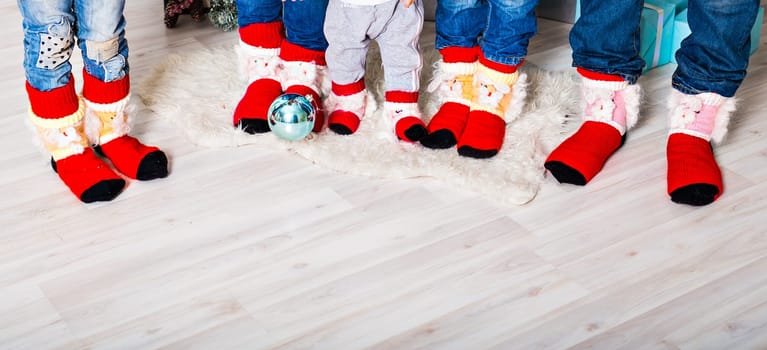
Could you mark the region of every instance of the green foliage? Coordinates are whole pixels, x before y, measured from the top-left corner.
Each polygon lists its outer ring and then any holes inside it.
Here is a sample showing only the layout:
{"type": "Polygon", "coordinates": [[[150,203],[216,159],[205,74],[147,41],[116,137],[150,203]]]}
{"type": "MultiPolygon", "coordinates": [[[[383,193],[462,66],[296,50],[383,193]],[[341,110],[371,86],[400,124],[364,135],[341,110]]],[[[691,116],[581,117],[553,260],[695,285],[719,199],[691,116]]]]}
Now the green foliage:
{"type": "Polygon", "coordinates": [[[210,3],[211,8],[208,14],[209,19],[214,26],[225,31],[229,31],[237,29],[237,11],[234,0],[211,0],[210,3]]]}

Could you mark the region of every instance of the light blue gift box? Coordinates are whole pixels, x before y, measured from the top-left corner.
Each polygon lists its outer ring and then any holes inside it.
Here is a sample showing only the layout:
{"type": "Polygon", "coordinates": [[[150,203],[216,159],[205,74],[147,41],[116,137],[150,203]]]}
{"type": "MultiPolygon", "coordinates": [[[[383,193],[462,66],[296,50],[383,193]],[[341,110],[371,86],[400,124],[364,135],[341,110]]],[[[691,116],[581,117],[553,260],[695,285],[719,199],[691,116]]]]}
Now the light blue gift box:
{"type": "MultiPolygon", "coordinates": [[[[687,10],[685,9],[676,16],[674,25],[673,46],[672,51],[675,53],[680,47],[683,40],[691,33],[687,19],[687,10]]],[[[760,37],[764,14],[764,8],[760,7],[756,20],[752,28],[751,35],[751,47],[750,51],[752,55],[758,48],[760,41],[760,37]]],[[[672,62],[677,63],[675,55],[672,55],[672,62]]]]}
{"type": "Polygon", "coordinates": [[[646,0],[642,12],[642,16],[640,24],[640,35],[641,41],[640,50],[640,54],[646,63],[645,67],[645,71],[671,62],[674,25],[675,14],[677,6],[673,1],[659,0],[646,0]]]}
{"type": "Polygon", "coordinates": [[[764,8],[760,7],[757,17],[751,32],[751,48],[750,53],[753,54],[758,48],[760,43],[761,37],[761,31],[764,18],[764,8]]]}

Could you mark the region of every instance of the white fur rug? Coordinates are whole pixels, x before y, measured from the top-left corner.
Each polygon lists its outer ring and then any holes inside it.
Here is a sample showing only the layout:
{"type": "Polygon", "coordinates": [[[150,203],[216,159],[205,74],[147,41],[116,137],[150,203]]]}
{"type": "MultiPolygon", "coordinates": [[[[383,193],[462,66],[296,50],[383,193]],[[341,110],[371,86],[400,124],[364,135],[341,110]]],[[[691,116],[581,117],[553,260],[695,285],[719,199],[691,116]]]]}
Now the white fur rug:
{"type": "MultiPolygon", "coordinates": [[[[416,144],[400,143],[375,105],[381,106],[383,85],[380,57],[376,49],[371,47],[368,62],[367,82],[377,103],[369,103],[367,114],[356,134],[345,136],[337,135],[328,130],[296,142],[283,141],[271,134],[251,135],[235,129],[231,124],[233,110],[246,87],[238,72],[237,54],[234,48],[226,48],[188,52],[183,55],[171,55],[155,69],[154,73],[142,80],[136,89],[144,104],[159,115],[170,119],[187,133],[189,140],[197,145],[209,147],[231,147],[249,144],[259,145],[269,149],[281,148],[305,158],[320,166],[345,173],[384,178],[431,178],[478,193],[498,203],[520,205],[528,202],[534,198],[545,176],[543,165],[546,155],[564,138],[566,115],[573,115],[578,106],[579,90],[574,74],[542,71],[528,63],[522,70],[528,75],[528,93],[526,105],[521,116],[507,126],[504,148],[492,159],[478,160],[459,156],[454,148],[443,150],[431,150],[416,144]]],[[[433,63],[440,57],[436,51],[431,49],[424,51],[424,67],[422,80],[421,105],[426,120],[435,113],[438,106],[425,89],[431,77],[433,63]]]]}

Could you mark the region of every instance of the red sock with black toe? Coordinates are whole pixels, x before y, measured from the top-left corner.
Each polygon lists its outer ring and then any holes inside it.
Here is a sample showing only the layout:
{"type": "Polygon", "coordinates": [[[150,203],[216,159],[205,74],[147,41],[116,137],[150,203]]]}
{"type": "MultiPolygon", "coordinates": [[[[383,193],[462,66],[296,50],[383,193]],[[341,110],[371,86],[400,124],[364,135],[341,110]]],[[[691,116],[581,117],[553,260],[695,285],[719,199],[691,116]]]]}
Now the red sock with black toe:
{"type": "Polygon", "coordinates": [[[713,154],[713,149],[710,143],[704,139],[681,133],[674,133],[668,136],[667,149],[667,175],[668,193],[672,201],[677,203],[698,206],[710,204],[720,196],[723,191],[723,184],[721,172],[713,154]]]}
{"type": "Polygon", "coordinates": [[[735,108],[733,99],[724,97],[714,93],[705,93],[688,96],[674,89],[669,103],[670,111],[670,132],[667,144],[667,175],[668,193],[673,202],[697,206],[710,204],[723,193],[723,184],[721,172],[714,156],[711,141],[718,143],[722,141],[726,133],[730,115],[735,108]]]}
{"type": "Polygon", "coordinates": [[[233,125],[250,134],[270,132],[267,120],[268,110],[273,101],[283,93],[280,78],[281,60],[279,56],[280,49],[283,39],[283,28],[281,20],[267,23],[257,23],[246,26],[239,29],[240,41],[240,61],[242,73],[247,77],[248,85],[233,114],[233,125]]]}
{"type": "Polygon", "coordinates": [[[430,120],[427,127],[427,135],[420,140],[421,144],[428,148],[443,149],[455,146],[462,134],[466,124],[470,108],[472,88],[472,84],[476,70],[479,51],[477,47],[464,48],[460,47],[449,47],[439,50],[443,58],[438,64],[431,82],[426,89],[437,98],[440,107],[436,114],[430,120]]]}
{"type": "Polygon", "coordinates": [[[52,157],[52,165],[59,177],[70,190],[74,194],[83,202],[88,203],[99,201],[110,201],[120,194],[125,185],[125,181],[110,168],[104,161],[97,157],[89,147],[87,137],[84,132],[83,122],[85,110],[84,104],[75,93],[74,86],[74,80],[71,76],[68,85],[48,91],[37,90],[28,83],[26,85],[30,103],[30,117],[42,144],[52,157]]]}
{"type": "Polygon", "coordinates": [[[458,153],[463,156],[480,159],[493,157],[499,152],[503,144],[506,131],[507,115],[509,110],[521,111],[521,106],[524,102],[524,86],[515,86],[520,75],[517,71],[518,65],[507,65],[494,62],[480,56],[478,69],[474,79],[471,108],[464,131],[457,143],[458,153]]]}
{"type": "Polygon", "coordinates": [[[427,134],[426,127],[421,118],[421,114],[418,104],[418,92],[398,91],[387,91],[385,94],[385,112],[393,122],[395,134],[397,135],[398,139],[409,142],[415,142],[420,140],[427,134]]]}
{"type": "Polygon", "coordinates": [[[579,68],[577,69],[583,78],[582,90],[586,105],[583,115],[585,121],[577,131],[557,147],[548,157],[544,165],[560,183],[567,183],[577,185],[585,185],[602,169],[607,160],[623,143],[624,135],[636,122],[638,118],[639,100],[639,86],[629,84],[619,76],[598,73],[579,68]]]}
{"type": "Polygon", "coordinates": [[[149,180],[166,177],[168,173],[168,161],[165,153],[155,146],[149,146],[142,144],[139,140],[129,135],[129,120],[126,108],[129,99],[130,81],[128,75],[118,80],[110,82],[104,82],[84,71],[83,97],[86,105],[86,114],[85,118],[86,132],[91,143],[100,152],[109,159],[117,170],[127,177],[140,180],[149,180]]]}
{"type": "Polygon", "coordinates": [[[366,106],[367,93],[363,77],[359,81],[348,84],[338,84],[333,81],[331,91],[335,104],[328,118],[328,128],[340,135],[349,135],[356,132],[364,115],[366,106]]]}
{"type": "Polygon", "coordinates": [[[326,66],[325,55],[324,51],[311,50],[291,43],[284,39],[280,51],[280,58],[282,59],[285,73],[282,85],[285,93],[292,93],[310,97],[311,101],[315,108],[315,123],[313,131],[318,132],[323,129],[325,122],[325,114],[320,94],[324,70],[326,66]]]}

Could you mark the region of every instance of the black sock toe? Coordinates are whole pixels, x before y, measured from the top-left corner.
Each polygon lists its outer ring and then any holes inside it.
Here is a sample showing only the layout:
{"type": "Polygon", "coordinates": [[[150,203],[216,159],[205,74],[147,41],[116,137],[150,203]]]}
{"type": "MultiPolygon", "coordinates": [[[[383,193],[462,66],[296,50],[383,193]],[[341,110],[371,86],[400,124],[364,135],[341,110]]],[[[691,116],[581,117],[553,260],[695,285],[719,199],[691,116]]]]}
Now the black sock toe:
{"type": "Polygon", "coordinates": [[[164,152],[158,150],[147,154],[141,161],[136,176],[137,179],[143,181],[166,177],[168,174],[168,161],[164,152]]]}
{"type": "Polygon", "coordinates": [[[702,206],[707,205],[713,202],[719,193],[718,187],[710,184],[693,184],[682,187],[672,192],[670,195],[673,202],[681,204],[685,204],[695,206],[702,206]]]}
{"type": "Polygon", "coordinates": [[[415,142],[419,141],[427,135],[427,131],[424,126],[419,124],[413,125],[404,132],[404,135],[407,137],[408,141],[415,142]]]}
{"type": "Polygon", "coordinates": [[[241,129],[248,134],[265,133],[270,131],[267,120],[265,119],[241,119],[236,126],[241,129]]]}
{"type": "Polygon", "coordinates": [[[81,201],[85,203],[90,203],[100,201],[111,201],[120,194],[125,185],[125,181],[121,179],[110,179],[101,181],[92,186],[82,193],[80,197],[81,201]]]}
{"type": "Polygon", "coordinates": [[[456,137],[454,136],[452,132],[446,129],[440,129],[423,137],[420,141],[423,146],[428,148],[437,149],[444,149],[452,147],[456,145],[457,143],[456,137]]]}
{"type": "Polygon", "coordinates": [[[556,161],[545,162],[544,167],[549,170],[556,179],[561,183],[565,183],[582,186],[586,184],[586,180],[584,176],[579,172],[571,167],[561,162],[556,161]]]}
{"type": "Polygon", "coordinates": [[[467,157],[479,159],[483,159],[490,158],[496,155],[499,152],[496,150],[482,150],[478,149],[468,146],[460,146],[458,150],[459,155],[467,157]]]}
{"type": "Polygon", "coordinates": [[[334,132],[341,135],[349,135],[353,133],[349,128],[342,124],[330,124],[329,123],[328,128],[334,132]]]}

